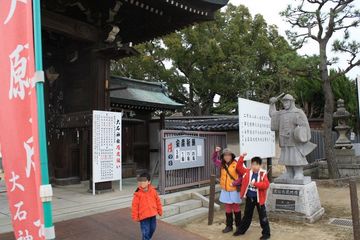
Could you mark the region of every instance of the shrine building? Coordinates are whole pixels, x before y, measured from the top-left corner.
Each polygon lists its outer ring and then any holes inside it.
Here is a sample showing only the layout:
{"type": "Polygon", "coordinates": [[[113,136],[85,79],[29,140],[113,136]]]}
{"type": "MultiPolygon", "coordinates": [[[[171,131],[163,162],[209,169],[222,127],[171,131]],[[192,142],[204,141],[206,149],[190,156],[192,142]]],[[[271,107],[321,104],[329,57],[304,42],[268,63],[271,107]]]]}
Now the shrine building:
{"type": "MultiPolygon", "coordinates": [[[[139,170],[151,170],[152,163],[150,157],[152,150],[149,138],[151,117],[154,112],[173,111],[183,106],[167,97],[166,86],[160,82],[149,82],[110,75],[110,62],[139,54],[132,46],[170,33],[196,23],[213,20],[215,11],[226,5],[229,0],[113,0],[97,1],[75,0],[47,0],[42,2],[42,25],[44,70],[46,78],[45,92],[49,162],[50,176],[53,183],[65,185],[91,179],[92,149],[92,110],[98,110],[123,112],[123,133],[122,137],[123,159],[123,177],[134,177],[139,170]]],[[[100,188],[109,188],[104,184],[100,184],[100,188]]],[[[162,118],[160,127],[165,125],[162,118]]]]}

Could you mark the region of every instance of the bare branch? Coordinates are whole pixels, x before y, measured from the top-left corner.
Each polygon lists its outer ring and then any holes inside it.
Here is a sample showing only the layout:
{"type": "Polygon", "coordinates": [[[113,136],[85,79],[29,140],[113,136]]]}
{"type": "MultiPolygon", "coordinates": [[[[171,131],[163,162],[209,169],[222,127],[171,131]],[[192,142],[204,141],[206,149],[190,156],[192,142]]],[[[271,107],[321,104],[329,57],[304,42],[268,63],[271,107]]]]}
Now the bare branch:
{"type": "Polygon", "coordinates": [[[341,71],[344,75],[345,74],[347,73],[355,67],[360,66],[360,60],[358,60],[354,63],[351,62],[350,64],[345,70],[341,71]]]}

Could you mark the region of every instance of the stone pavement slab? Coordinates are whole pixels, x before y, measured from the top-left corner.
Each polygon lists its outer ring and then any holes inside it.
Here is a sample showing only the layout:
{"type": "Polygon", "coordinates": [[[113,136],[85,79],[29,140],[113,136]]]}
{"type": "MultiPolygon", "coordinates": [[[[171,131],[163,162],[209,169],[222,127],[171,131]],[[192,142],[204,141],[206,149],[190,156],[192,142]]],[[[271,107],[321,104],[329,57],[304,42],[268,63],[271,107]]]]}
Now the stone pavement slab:
{"type": "MultiPolygon", "coordinates": [[[[136,178],[123,179],[123,191],[119,191],[119,183],[114,181],[114,191],[98,194],[94,196],[88,191],[89,187],[88,182],[84,182],[80,184],[67,186],[53,186],[54,193],[53,200],[53,218],[54,222],[62,221],[108,211],[129,207],[131,204],[132,196],[137,186],[136,178]]],[[[6,192],[0,192],[0,234],[12,231],[11,221],[9,211],[6,192]]]]}
{"type": "Polygon", "coordinates": [[[1,176],[0,175],[1,180],[0,181],[0,193],[7,191],[6,190],[5,182],[1,176]]]}
{"type": "MultiPolygon", "coordinates": [[[[95,239],[104,240],[122,239],[123,240],[132,240],[141,239],[139,223],[133,222],[130,217],[131,213],[129,208],[117,210],[93,215],[56,223],[55,226],[57,239],[66,240],[81,240],[86,239],[91,240],[95,239]]],[[[204,240],[206,239],[200,236],[186,231],[180,228],[158,220],[157,229],[153,238],[157,240],[181,240],[185,239],[198,240],[204,240]]],[[[0,240],[14,240],[13,234],[9,233],[0,235],[0,240]]]]}

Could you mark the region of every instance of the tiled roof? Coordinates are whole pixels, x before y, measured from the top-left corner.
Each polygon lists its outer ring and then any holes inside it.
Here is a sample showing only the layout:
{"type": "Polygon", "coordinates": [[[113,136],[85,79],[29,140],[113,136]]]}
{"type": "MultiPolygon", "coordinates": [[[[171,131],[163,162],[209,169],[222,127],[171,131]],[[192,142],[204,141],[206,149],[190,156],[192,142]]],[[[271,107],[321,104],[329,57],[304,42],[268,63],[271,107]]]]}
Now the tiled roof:
{"type": "Polygon", "coordinates": [[[180,130],[187,131],[185,130],[198,131],[231,131],[239,129],[238,116],[204,116],[202,117],[170,117],[165,119],[165,125],[166,129],[173,130],[180,130]]]}
{"type": "Polygon", "coordinates": [[[177,109],[183,107],[183,105],[174,101],[167,95],[167,91],[165,85],[160,82],[150,82],[119,77],[112,76],[110,83],[110,96],[112,105],[116,106],[143,107],[151,108],[156,109],[177,109]]]}

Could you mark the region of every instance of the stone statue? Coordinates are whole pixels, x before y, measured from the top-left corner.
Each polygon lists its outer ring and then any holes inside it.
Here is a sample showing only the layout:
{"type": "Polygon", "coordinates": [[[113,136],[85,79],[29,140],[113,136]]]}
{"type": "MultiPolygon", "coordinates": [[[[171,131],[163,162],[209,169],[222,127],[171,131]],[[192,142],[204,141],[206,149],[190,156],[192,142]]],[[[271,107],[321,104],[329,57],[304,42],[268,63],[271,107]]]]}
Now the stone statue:
{"type": "Polygon", "coordinates": [[[300,109],[295,106],[295,99],[290,94],[286,94],[281,100],[284,109],[279,111],[276,108],[276,103],[283,94],[278,97],[274,97],[270,99],[270,103],[269,114],[271,118],[271,129],[274,131],[278,131],[279,135],[279,143],[281,150],[279,164],[285,165],[286,169],[285,173],[274,181],[280,183],[302,184],[306,184],[311,181],[310,177],[304,177],[303,170],[304,166],[308,164],[306,156],[316,148],[316,144],[310,143],[311,135],[310,127],[305,113],[300,109]]]}

